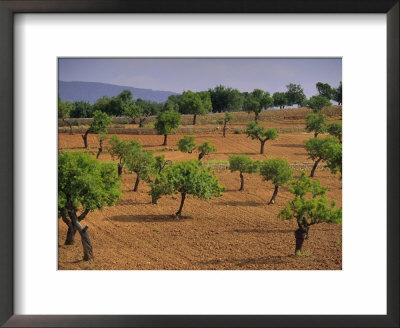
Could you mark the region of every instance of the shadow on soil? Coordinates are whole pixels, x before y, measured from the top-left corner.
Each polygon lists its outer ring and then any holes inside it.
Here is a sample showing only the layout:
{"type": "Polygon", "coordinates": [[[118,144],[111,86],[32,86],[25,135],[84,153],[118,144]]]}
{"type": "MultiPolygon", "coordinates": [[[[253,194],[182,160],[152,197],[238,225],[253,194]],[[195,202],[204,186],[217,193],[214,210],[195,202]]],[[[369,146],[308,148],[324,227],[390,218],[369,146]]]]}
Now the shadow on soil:
{"type": "Polygon", "coordinates": [[[235,229],[228,232],[246,233],[255,233],[266,234],[285,233],[294,233],[294,230],[270,230],[252,229],[235,229]]]}
{"type": "Polygon", "coordinates": [[[182,216],[179,218],[174,215],[121,215],[119,216],[115,216],[107,218],[104,219],[106,220],[122,222],[179,222],[192,219],[192,217],[188,216],[182,216]]]}
{"type": "Polygon", "coordinates": [[[305,146],[306,145],[294,144],[273,144],[270,146],[277,147],[292,148],[304,148],[305,146]]]}
{"type": "Polygon", "coordinates": [[[286,258],[288,257],[282,256],[266,256],[264,257],[255,258],[239,259],[228,259],[220,260],[218,259],[209,261],[199,262],[199,264],[208,265],[217,265],[232,264],[238,267],[246,266],[249,265],[253,264],[257,265],[264,264],[280,264],[284,263],[286,258]]]}
{"type": "Polygon", "coordinates": [[[242,202],[238,201],[226,201],[224,202],[216,202],[215,205],[230,206],[265,206],[266,204],[267,203],[262,203],[251,201],[242,202]]]}

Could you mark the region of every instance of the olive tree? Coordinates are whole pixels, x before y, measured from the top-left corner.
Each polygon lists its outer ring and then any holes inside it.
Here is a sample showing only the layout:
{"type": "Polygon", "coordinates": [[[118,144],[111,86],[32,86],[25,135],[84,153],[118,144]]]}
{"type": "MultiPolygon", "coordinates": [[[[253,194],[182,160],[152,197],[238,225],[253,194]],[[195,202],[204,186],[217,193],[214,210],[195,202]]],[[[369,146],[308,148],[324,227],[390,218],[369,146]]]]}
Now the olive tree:
{"type": "Polygon", "coordinates": [[[138,141],[134,140],[128,141],[122,140],[117,136],[112,136],[109,141],[110,146],[108,147],[108,151],[113,159],[117,159],[118,161],[117,168],[118,166],[118,175],[121,176],[124,165],[125,166],[129,153],[137,149],[141,149],[141,145],[138,141]]]}
{"type": "Polygon", "coordinates": [[[82,136],[82,138],[84,142],[84,147],[88,149],[88,146],[87,137],[89,133],[102,134],[107,134],[107,130],[110,125],[112,124],[112,120],[111,119],[106,113],[99,111],[95,111],[94,114],[93,119],[90,126],[82,136]]]}
{"type": "Polygon", "coordinates": [[[63,102],[59,96],[58,99],[58,118],[60,119],[69,126],[71,135],[73,134],[72,125],[69,119],[74,108],[73,103],[69,101],[63,102]]]}
{"type": "Polygon", "coordinates": [[[224,189],[220,184],[214,172],[209,168],[204,167],[200,161],[194,160],[176,162],[165,168],[158,177],[159,183],[151,186],[158,188],[156,195],[159,197],[164,194],[181,194],[181,200],[179,208],[175,215],[180,218],[185,200],[187,195],[192,195],[194,198],[207,200],[212,198],[221,196],[224,189]]]}
{"type": "Polygon", "coordinates": [[[213,146],[211,145],[209,139],[202,144],[197,147],[198,153],[199,151],[198,160],[200,160],[206,155],[208,155],[213,152],[216,152],[217,149],[213,146]]]}
{"type": "Polygon", "coordinates": [[[233,115],[228,112],[226,112],[224,118],[220,119],[217,120],[217,124],[223,124],[223,137],[227,136],[226,135],[226,131],[227,123],[231,122],[234,118],[233,115]]]}
{"type": "Polygon", "coordinates": [[[163,111],[158,114],[157,119],[155,125],[155,127],[157,131],[160,135],[164,135],[164,139],[163,146],[167,146],[167,136],[175,129],[179,127],[181,120],[181,116],[179,112],[171,110],[167,111],[163,111]]]}
{"type": "Polygon", "coordinates": [[[317,96],[312,96],[308,101],[308,107],[310,107],[313,111],[315,113],[319,113],[324,107],[332,105],[329,99],[324,96],[320,95],[315,95],[317,96]]]}
{"type": "Polygon", "coordinates": [[[291,180],[293,175],[293,171],[287,161],[283,159],[279,158],[270,158],[272,159],[267,159],[260,163],[260,175],[263,177],[264,181],[271,181],[274,186],[274,191],[272,197],[267,205],[274,204],[278,191],[279,186],[283,186],[291,180]]]}
{"type": "Polygon", "coordinates": [[[122,196],[120,179],[117,174],[116,168],[114,163],[108,163],[100,162],[92,157],[88,154],[81,152],[59,152],[58,157],[58,213],[68,228],[67,236],[65,244],[73,244],[76,231],[80,233],[83,249],[83,258],[86,262],[94,257],[93,250],[88,230],[88,224],[84,228],[81,224],[89,212],[108,206],[114,205],[122,196]]]}
{"type": "Polygon", "coordinates": [[[328,124],[327,128],[327,132],[331,135],[335,137],[339,140],[340,144],[342,143],[342,125],[338,123],[330,123],[332,124],[328,124]]]}
{"type": "Polygon", "coordinates": [[[339,88],[333,89],[333,98],[331,98],[339,104],[337,105],[341,105],[342,103],[342,83],[341,81],[338,87],[339,88]]]}
{"type": "Polygon", "coordinates": [[[306,98],[304,91],[300,84],[296,84],[290,83],[290,84],[286,86],[287,90],[285,94],[286,95],[286,99],[287,105],[292,106],[290,105],[297,104],[299,106],[303,104],[306,98]]]}
{"type": "Polygon", "coordinates": [[[168,166],[166,165],[171,165],[173,161],[167,160],[165,160],[165,156],[163,155],[159,155],[161,156],[155,156],[154,166],[154,170],[150,176],[149,181],[150,191],[147,193],[151,196],[152,200],[152,204],[157,204],[158,199],[166,192],[167,186],[166,184],[162,184],[162,179],[160,179],[161,172],[168,166]]]}
{"type": "Polygon", "coordinates": [[[193,114],[193,125],[197,124],[196,123],[196,119],[197,115],[203,115],[209,113],[212,109],[212,105],[210,96],[208,91],[196,93],[189,90],[183,92],[182,95],[181,101],[179,105],[179,111],[183,114],[193,114]]]}
{"type": "Polygon", "coordinates": [[[284,220],[289,220],[294,218],[297,222],[298,228],[295,232],[296,245],[295,248],[295,255],[300,255],[305,238],[308,239],[309,231],[309,227],[315,224],[324,223],[340,223],[342,219],[342,208],[336,208],[334,201],[330,202],[326,196],[327,188],[321,187],[320,182],[310,179],[302,171],[300,178],[296,179],[290,183],[289,191],[294,194],[294,198],[290,200],[284,209],[278,213],[278,217],[284,220]]]}
{"type": "Polygon", "coordinates": [[[306,131],[309,132],[314,132],[314,137],[317,138],[318,134],[326,132],[327,128],[326,121],[326,116],[322,114],[309,114],[306,118],[306,131]]]}
{"type": "Polygon", "coordinates": [[[103,144],[106,139],[107,141],[107,134],[103,133],[99,134],[97,134],[97,138],[99,142],[99,146],[98,151],[96,155],[96,159],[98,159],[103,150],[103,144]]]}
{"type": "Polygon", "coordinates": [[[153,152],[144,150],[138,147],[139,148],[131,149],[128,153],[126,160],[126,166],[129,171],[136,173],[136,179],[133,191],[137,193],[140,180],[145,180],[143,181],[149,182],[150,175],[154,172],[155,168],[155,159],[153,156],[153,152]]]}
{"type": "Polygon", "coordinates": [[[327,83],[318,82],[316,85],[316,87],[319,93],[319,95],[326,97],[328,99],[332,99],[333,95],[333,90],[331,86],[327,83]]]}
{"type": "Polygon", "coordinates": [[[258,162],[256,161],[251,160],[248,156],[244,155],[231,155],[229,158],[229,168],[231,172],[235,172],[237,171],[239,172],[240,180],[241,181],[239,191],[243,191],[244,189],[244,178],[243,173],[246,173],[251,174],[257,171],[258,169],[258,162]]]}
{"type": "Polygon", "coordinates": [[[191,154],[196,148],[195,137],[193,136],[184,136],[183,138],[178,141],[178,149],[182,152],[191,154]]]}
{"type": "Polygon", "coordinates": [[[253,140],[257,139],[258,140],[260,141],[261,146],[260,150],[260,154],[264,154],[264,146],[266,141],[271,140],[275,140],[278,136],[277,129],[273,128],[266,129],[256,121],[252,122],[249,122],[245,131],[248,136],[249,137],[253,140]]]}
{"type": "Polygon", "coordinates": [[[328,136],[324,139],[316,138],[312,138],[307,141],[305,147],[308,153],[310,160],[311,158],[314,162],[310,175],[310,177],[313,177],[316,169],[320,161],[324,161],[326,162],[331,159],[333,155],[336,151],[335,149],[340,145],[338,140],[334,138],[328,136]]]}
{"type": "Polygon", "coordinates": [[[286,93],[284,92],[274,92],[272,96],[274,102],[274,106],[281,108],[279,109],[284,109],[285,105],[287,105],[286,93]]]}

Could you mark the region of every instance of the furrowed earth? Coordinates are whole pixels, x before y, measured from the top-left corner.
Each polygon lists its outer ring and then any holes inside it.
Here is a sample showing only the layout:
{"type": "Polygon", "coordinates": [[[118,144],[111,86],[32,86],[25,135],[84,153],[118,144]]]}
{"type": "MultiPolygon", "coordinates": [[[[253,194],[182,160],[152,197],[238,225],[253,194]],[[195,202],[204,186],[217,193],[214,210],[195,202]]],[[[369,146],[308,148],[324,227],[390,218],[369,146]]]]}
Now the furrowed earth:
{"type": "MultiPolygon", "coordinates": [[[[205,157],[203,161],[213,166],[221,184],[227,188],[223,196],[207,201],[187,197],[180,220],[173,215],[179,208],[180,196],[163,196],[156,205],[151,204],[151,198],[147,193],[150,189],[144,181],[140,183],[138,192],[132,192],[137,175],[124,172],[122,176],[123,197],[116,205],[89,213],[82,223],[87,224],[93,245],[95,259],[89,262],[82,261],[82,247],[78,233],[74,245],[64,246],[67,228],[60,218],[58,224],[58,263],[61,270],[91,269],[98,270],[340,270],[342,266],[342,224],[317,224],[310,227],[309,236],[303,246],[302,256],[294,256],[295,243],[294,232],[297,228],[295,220],[285,221],[277,218],[277,214],[293,196],[284,186],[280,188],[274,205],[267,205],[274,189],[271,182],[266,182],[257,174],[245,174],[245,191],[239,191],[240,181],[238,172],[231,173],[226,167],[229,156],[233,154],[247,154],[251,159],[283,158],[293,165],[295,176],[299,176],[302,169],[309,175],[312,163],[304,148],[305,141],[314,135],[306,133],[294,133],[280,134],[276,140],[266,142],[264,155],[259,155],[260,143],[256,140],[252,140],[243,134],[228,134],[224,139],[220,133],[195,134],[197,145],[209,139],[218,151],[205,157]]],[[[134,139],[140,141],[144,149],[153,150],[156,155],[164,155],[167,160],[178,161],[197,157],[197,153],[185,154],[177,150],[177,143],[183,134],[168,135],[168,146],[161,146],[164,136],[119,134],[120,139],[134,139]]],[[[338,207],[342,205],[342,185],[339,175],[332,175],[321,162],[314,178],[321,181],[322,186],[329,186],[328,197],[336,202],[338,207]]],[[[73,134],[59,133],[58,150],[84,151],[80,133],[73,134]]],[[[88,135],[89,152],[96,156],[98,141],[95,135],[88,135]]],[[[105,147],[99,159],[106,162],[112,160],[105,147]]]]}

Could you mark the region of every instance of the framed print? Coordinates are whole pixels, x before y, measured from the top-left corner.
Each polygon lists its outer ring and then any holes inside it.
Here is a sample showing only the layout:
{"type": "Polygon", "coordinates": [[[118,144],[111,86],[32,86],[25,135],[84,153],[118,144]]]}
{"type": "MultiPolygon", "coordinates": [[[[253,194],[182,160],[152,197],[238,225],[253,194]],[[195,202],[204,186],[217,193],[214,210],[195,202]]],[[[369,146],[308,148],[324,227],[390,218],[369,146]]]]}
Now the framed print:
{"type": "MultiPolygon", "coordinates": [[[[398,81],[399,1],[302,2],[289,0],[285,2],[243,2],[188,4],[183,2],[95,1],[88,3],[61,1],[1,1],[1,102],[2,114],[1,199],[3,211],[0,223],[1,244],[0,321],[5,326],[191,326],[372,326],[398,326],[398,136],[399,126],[398,81]],[[276,226],[263,228],[255,235],[250,221],[244,226],[237,225],[236,212],[258,207],[258,201],[243,193],[243,206],[223,209],[232,218],[219,221],[227,238],[225,243],[215,222],[205,214],[204,220],[216,236],[205,236],[187,215],[192,205],[200,210],[205,205],[216,214],[226,204],[217,199],[208,202],[186,199],[183,191],[168,181],[180,169],[173,160],[195,157],[210,165],[228,165],[228,142],[219,143],[222,136],[207,136],[212,144],[186,151],[183,139],[180,152],[166,143],[168,134],[160,128],[161,114],[156,118],[133,114],[128,121],[129,111],[146,108],[125,90],[109,96],[123,106],[125,123],[117,123],[108,132],[125,140],[120,130],[139,131],[136,137],[143,149],[129,152],[131,164],[138,155],[145,162],[150,150],[170,161],[157,183],[151,174],[145,177],[152,189],[136,180],[144,198],[159,190],[168,195],[159,200],[171,211],[179,209],[176,215],[188,229],[173,230],[157,206],[142,204],[132,191],[121,200],[111,199],[119,193],[113,191],[102,199],[93,196],[97,207],[118,202],[119,210],[138,211],[133,213],[112,212],[101,218],[108,226],[98,226],[89,213],[87,226],[74,223],[73,202],[63,188],[64,200],[54,192],[58,182],[66,187],[68,180],[57,179],[57,148],[77,154],[89,143],[85,154],[102,160],[111,156],[110,140],[98,124],[106,119],[82,117],[75,127],[64,113],[71,100],[64,91],[66,87],[81,91],[88,85],[71,86],[71,81],[108,82],[94,77],[112,71],[116,60],[123,69],[111,77],[114,84],[157,90],[172,91],[206,106],[200,91],[215,85],[196,87],[191,83],[224,71],[234,72],[237,67],[246,67],[234,86],[248,103],[242,105],[258,120],[255,89],[248,71],[273,75],[273,70],[287,73],[295,83],[304,84],[309,107],[319,113],[305,82],[299,82],[295,74],[308,75],[318,69],[318,57],[340,68],[340,75],[331,82],[337,94],[342,78],[344,90],[343,137],[343,185],[336,179],[333,186],[340,197],[343,188],[343,242],[338,237],[342,230],[318,230],[319,249],[323,249],[326,235],[334,252],[326,256],[310,253],[297,261],[301,270],[294,270],[284,263],[296,263],[304,233],[276,226]],[[154,265],[143,256],[132,262],[122,255],[131,249],[143,254],[143,248],[123,241],[134,236],[150,247],[164,248],[152,258],[165,257],[154,265]],[[177,238],[200,248],[224,245],[217,261],[206,252],[198,252],[196,262],[190,254],[183,255],[177,238]],[[82,238],[72,252],[63,245],[69,217],[82,238]],[[296,255],[279,254],[286,246],[272,240],[277,229],[296,244],[296,255]],[[306,71],[278,62],[269,67],[266,61],[273,60],[314,59],[306,71]],[[252,248],[260,237],[268,239],[274,253],[268,254],[252,248]],[[92,253],[86,235],[93,239],[94,253],[106,254],[103,259],[88,265],[79,257],[90,260],[92,253]],[[100,239],[121,228],[126,230],[112,244],[100,239]],[[242,238],[246,247],[229,250],[230,240],[242,238]],[[193,74],[182,88],[175,81],[186,79],[181,73],[188,67],[193,74]],[[154,76],[167,75],[168,89],[156,84],[154,76]],[[155,147],[149,139],[157,141],[164,135],[164,145],[155,147]],[[179,265],[174,264],[174,247],[180,255],[179,265]],[[141,72],[140,86],[131,72],[141,72]],[[161,135],[147,136],[143,131],[155,130],[161,135]],[[166,231],[175,238],[163,240],[166,231]],[[158,244],[149,242],[145,236],[158,240],[158,244]],[[55,124],[57,105],[60,125],[55,124]],[[92,68],[92,75],[80,77],[92,68]],[[61,223],[55,224],[56,210],[61,223]],[[179,189],[178,198],[170,196],[179,189]],[[185,88],[199,92],[190,94],[185,88]]],[[[236,130],[228,130],[227,140],[235,138],[253,147],[250,130],[236,118],[236,130]]],[[[287,152],[302,147],[295,130],[289,138],[292,142],[266,141],[266,149],[275,147],[287,152]]],[[[228,186],[233,204],[240,195],[226,173],[216,173],[228,186]]],[[[134,179],[123,170],[137,172],[133,164],[121,169],[122,182],[133,187],[134,179]]],[[[277,203],[289,200],[289,190],[281,188],[276,197],[277,203]]],[[[102,106],[109,101],[101,94],[88,101],[102,106]]],[[[258,183],[248,172],[244,179],[245,193],[248,180],[254,189],[258,183]]],[[[178,144],[178,138],[194,133],[182,131],[167,139],[178,144]]],[[[197,111],[188,124],[195,130],[197,111]]],[[[264,94],[261,109],[270,107],[264,94]]],[[[106,166],[96,172],[103,180],[106,166]]],[[[250,158],[264,160],[263,156],[249,153],[250,158]]],[[[96,177],[84,189],[95,186],[96,177]]],[[[197,122],[203,124],[204,116],[197,116],[197,122]]],[[[196,181],[211,181],[204,175],[196,181]]],[[[265,218],[266,224],[273,225],[275,221],[265,218]]],[[[89,202],[87,194],[81,204],[89,202]]],[[[336,123],[334,115],[327,120],[336,123]]]]}

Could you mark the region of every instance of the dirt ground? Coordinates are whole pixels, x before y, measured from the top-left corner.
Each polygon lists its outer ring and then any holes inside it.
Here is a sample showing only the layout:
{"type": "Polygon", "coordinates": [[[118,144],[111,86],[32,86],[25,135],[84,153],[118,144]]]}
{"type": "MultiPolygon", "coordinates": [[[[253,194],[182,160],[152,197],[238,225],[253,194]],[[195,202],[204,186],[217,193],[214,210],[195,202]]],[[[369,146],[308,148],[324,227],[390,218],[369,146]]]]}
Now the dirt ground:
{"type": "MultiPolygon", "coordinates": [[[[261,176],[245,174],[245,190],[239,192],[239,174],[218,168],[216,172],[221,184],[227,188],[223,196],[206,202],[189,197],[185,203],[181,220],[172,216],[179,207],[179,196],[163,196],[156,205],[151,205],[151,198],[147,193],[150,187],[141,182],[138,193],[132,191],[136,177],[132,174],[122,174],[123,198],[114,206],[90,213],[82,223],[88,224],[95,257],[91,262],[82,262],[82,248],[78,234],[74,245],[65,247],[66,225],[59,219],[59,269],[130,270],[260,270],[340,270],[342,266],[342,225],[322,224],[311,226],[309,236],[303,247],[303,257],[294,256],[295,241],[294,236],[296,225],[294,221],[283,221],[277,218],[277,214],[293,196],[284,188],[280,188],[275,205],[266,205],[273,192],[272,183],[262,181],[261,176]]],[[[218,151],[206,157],[205,161],[227,161],[230,154],[247,154],[253,159],[281,157],[293,164],[312,163],[304,149],[304,143],[312,134],[300,133],[296,134],[281,134],[275,141],[267,141],[264,155],[259,155],[260,143],[241,134],[232,134],[224,138],[219,134],[197,135],[196,140],[197,144],[209,139],[218,151]]],[[[169,161],[196,158],[196,154],[184,154],[176,150],[176,143],[183,135],[168,135],[168,147],[161,146],[164,137],[153,135],[120,135],[120,139],[134,139],[140,141],[145,149],[154,150],[156,154],[164,154],[169,161]]],[[[342,187],[340,179],[324,169],[316,170],[315,179],[321,180],[322,186],[329,186],[328,197],[337,201],[339,207],[342,202],[342,187]]],[[[80,135],[59,134],[59,149],[83,150],[83,143],[80,135]]],[[[97,137],[89,134],[90,151],[95,154],[97,150],[97,137]]],[[[103,153],[99,160],[112,160],[107,153],[103,153]]]]}

